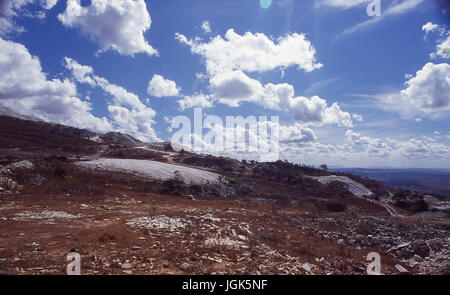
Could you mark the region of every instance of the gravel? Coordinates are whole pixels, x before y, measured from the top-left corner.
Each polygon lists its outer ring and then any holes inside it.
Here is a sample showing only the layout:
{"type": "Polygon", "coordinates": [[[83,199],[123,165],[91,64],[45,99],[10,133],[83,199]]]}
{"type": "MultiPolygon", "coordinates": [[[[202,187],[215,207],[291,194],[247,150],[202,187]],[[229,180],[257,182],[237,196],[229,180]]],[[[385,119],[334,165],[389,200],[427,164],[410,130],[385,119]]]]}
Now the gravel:
{"type": "Polygon", "coordinates": [[[77,165],[87,168],[128,173],[140,176],[163,180],[167,180],[174,177],[174,172],[178,171],[186,183],[192,183],[201,184],[209,182],[217,182],[220,175],[215,173],[193,168],[171,164],[154,161],[146,160],[122,159],[106,159],[101,159],[84,162],[78,162],[77,165]]]}
{"type": "Polygon", "coordinates": [[[25,160],[17,162],[7,165],[6,168],[13,169],[19,168],[24,169],[34,169],[35,167],[35,165],[29,161],[28,160],[25,160]]]}
{"type": "Polygon", "coordinates": [[[127,225],[138,228],[153,229],[168,229],[174,231],[180,228],[184,228],[186,225],[186,221],[178,217],[171,218],[164,215],[159,215],[161,216],[147,217],[147,216],[135,218],[127,222],[127,225]]]}
{"type": "Polygon", "coordinates": [[[78,215],[73,215],[63,211],[57,211],[43,210],[45,211],[37,212],[31,212],[27,211],[22,213],[18,213],[15,215],[19,218],[42,219],[62,219],[67,218],[69,219],[82,217],[78,215]]]}
{"type": "Polygon", "coordinates": [[[2,176],[0,176],[0,191],[14,192],[16,193],[20,192],[23,188],[23,186],[19,185],[17,182],[10,178],[2,176]]]}

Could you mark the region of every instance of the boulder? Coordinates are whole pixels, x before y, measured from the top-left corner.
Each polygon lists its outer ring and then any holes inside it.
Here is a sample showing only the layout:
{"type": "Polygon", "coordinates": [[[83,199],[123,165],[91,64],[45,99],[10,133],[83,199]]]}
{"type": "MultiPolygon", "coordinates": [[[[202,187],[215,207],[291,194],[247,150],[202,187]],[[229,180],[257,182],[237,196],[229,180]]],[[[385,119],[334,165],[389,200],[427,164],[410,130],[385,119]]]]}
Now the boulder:
{"type": "Polygon", "coordinates": [[[426,243],[425,242],[421,242],[413,245],[412,248],[414,254],[419,256],[423,258],[428,257],[430,253],[430,249],[426,243]]]}
{"type": "Polygon", "coordinates": [[[307,262],[306,262],[301,266],[305,271],[309,272],[315,267],[314,265],[307,262]]]}
{"type": "Polygon", "coordinates": [[[441,241],[437,240],[432,240],[428,242],[428,245],[433,251],[438,252],[443,248],[443,243],[441,241]]]}

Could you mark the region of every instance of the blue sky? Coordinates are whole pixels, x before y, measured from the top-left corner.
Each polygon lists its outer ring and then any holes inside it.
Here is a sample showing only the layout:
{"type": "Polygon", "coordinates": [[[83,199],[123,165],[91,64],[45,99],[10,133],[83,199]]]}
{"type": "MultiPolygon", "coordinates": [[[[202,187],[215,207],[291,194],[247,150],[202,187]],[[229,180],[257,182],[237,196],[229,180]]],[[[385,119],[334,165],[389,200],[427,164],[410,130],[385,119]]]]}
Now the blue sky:
{"type": "Polygon", "coordinates": [[[228,115],[280,116],[282,159],[309,164],[326,164],[353,167],[405,167],[450,168],[450,72],[449,9],[443,1],[405,0],[381,0],[381,16],[368,16],[366,9],[372,0],[245,0],[212,1],[208,0],[124,1],[101,0],[4,0],[0,6],[0,73],[3,78],[0,84],[0,104],[21,112],[48,120],[103,132],[118,130],[147,141],[169,140],[174,131],[170,126],[170,120],[177,115],[193,116],[193,107],[202,107],[205,113],[224,117],[228,115]]]}

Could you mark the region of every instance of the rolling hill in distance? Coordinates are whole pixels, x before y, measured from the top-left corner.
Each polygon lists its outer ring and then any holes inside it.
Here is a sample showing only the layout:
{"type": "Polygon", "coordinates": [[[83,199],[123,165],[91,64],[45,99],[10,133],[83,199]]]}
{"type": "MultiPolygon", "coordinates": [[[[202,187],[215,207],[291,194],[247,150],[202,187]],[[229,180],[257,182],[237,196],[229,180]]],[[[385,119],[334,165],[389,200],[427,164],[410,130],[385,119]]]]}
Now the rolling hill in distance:
{"type": "Polygon", "coordinates": [[[421,192],[422,193],[435,193],[440,194],[450,199],[450,169],[436,169],[414,168],[333,168],[332,171],[337,171],[355,174],[363,177],[367,177],[381,182],[384,184],[394,188],[398,188],[421,192]]]}

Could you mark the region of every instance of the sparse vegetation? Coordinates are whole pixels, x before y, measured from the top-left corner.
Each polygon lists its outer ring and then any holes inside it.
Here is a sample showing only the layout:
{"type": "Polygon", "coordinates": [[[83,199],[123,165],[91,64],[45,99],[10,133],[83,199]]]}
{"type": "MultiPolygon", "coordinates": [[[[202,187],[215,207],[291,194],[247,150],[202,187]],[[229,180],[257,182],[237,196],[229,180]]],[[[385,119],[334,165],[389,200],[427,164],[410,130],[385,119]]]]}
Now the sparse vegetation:
{"type": "Polygon", "coordinates": [[[186,195],[187,191],[187,187],[179,171],[175,171],[173,177],[167,180],[163,181],[161,187],[159,191],[160,193],[164,193],[176,195],[182,195],[182,196],[186,195]]]}
{"type": "Polygon", "coordinates": [[[375,225],[372,223],[365,221],[362,221],[358,222],[356,229],[355,227],[355,232],[362,235],[366,236],[372,234],[375,228],[375,225]]]}
{"type": "Polygon", "coordinates": [[[61,162],[56,162],[54,165],[54,169],[53,173],[54,175],[63,179],[64,179],[68,176],[68,172],[64,166],[61,162]]]}
{"type": "Polygon", "coordinates": [[[104,244],[110,242],[110,241],[114,241],[116,240],[116,236],[113,233],[109,232],[105,232],[101,234],[98,239],[100,243],[104,244]]]}
{"type": "Polygon", "coordinates": [[[422,195],[416,192],[412,192],[407,190],[402,190],[398,189],[392,198],[395,206],[406,210],[412,213],[417,213],[422,212],[428,210],[428,205],[423,199],[422,195]]]}
{"type": "Polygon", "coordinates": [[[325,206],[329,212],[345,212],[347,208],[347,206],[341,203],[335,202],[327,202],[325,206]]]}
{"type": "Polygon", "coordinates": [[[95,147],[86,145],[78,144],[67,144],[63,146],[62,150],[65,152],[79,154],[94,154],[96,151],[95,147]]]}

